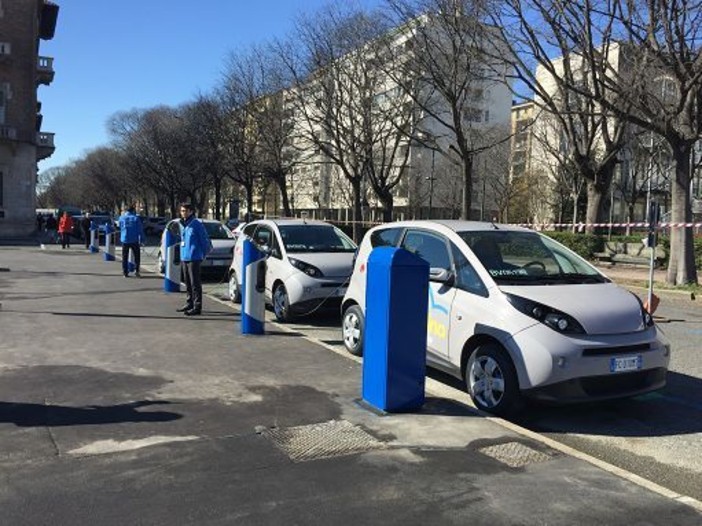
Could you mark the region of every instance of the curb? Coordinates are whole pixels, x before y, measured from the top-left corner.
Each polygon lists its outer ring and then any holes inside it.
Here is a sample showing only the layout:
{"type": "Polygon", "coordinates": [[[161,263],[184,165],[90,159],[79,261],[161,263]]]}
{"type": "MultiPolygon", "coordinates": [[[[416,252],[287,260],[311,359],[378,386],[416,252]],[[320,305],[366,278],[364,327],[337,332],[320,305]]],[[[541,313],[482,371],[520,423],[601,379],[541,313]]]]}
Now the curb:
{"type": "MultiPolygon", "coordinates": [[[[456,389],[431,378],[426,377],[426,391],[434,395],[446,398],[464,404],[474,413],[498,425],[515,433],[545,445],[560,452],[588,463],[609,473],[647,489],[681,504],[687,505],[702,514],[702,502],[692,497],[680,494],[664,487],[654,482],[597,458],[496,416],[481,411],[475,407],[467,393],[456,389]]],[[[301,337],[310,342],[319,345],[336,354],[359,364],[363,363],[362,359],[340,350],[313,337],[302,335],[301,337]]],[[[206,293],[209,298],[240,313],[239,306],[215,296],[211,293],[206,293]]],[[[266,320],[266,322],[285,332],[300,332],[275,321],[266,320]]]]}

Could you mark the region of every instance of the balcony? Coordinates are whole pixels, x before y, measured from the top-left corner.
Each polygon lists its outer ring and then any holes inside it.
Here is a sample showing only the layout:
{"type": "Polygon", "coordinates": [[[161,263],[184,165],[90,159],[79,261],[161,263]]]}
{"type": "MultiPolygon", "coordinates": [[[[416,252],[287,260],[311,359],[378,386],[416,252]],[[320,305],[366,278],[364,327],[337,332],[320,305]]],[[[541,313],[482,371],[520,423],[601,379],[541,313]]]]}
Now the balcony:
{"type": "Polygon", "coordinates": [[[53,81],[55,74],[53,67],[53,57],[38,57],[37,74],[37,80],[38,84],[49,85],[53,81]]]}
{"type": "Polygon", "coordinates": [[[37,156],[38,161],[49,157],[53,154],[55,150],[54,141],[54,133],[41,132],[37,132],[36,136],[37,156]]]}

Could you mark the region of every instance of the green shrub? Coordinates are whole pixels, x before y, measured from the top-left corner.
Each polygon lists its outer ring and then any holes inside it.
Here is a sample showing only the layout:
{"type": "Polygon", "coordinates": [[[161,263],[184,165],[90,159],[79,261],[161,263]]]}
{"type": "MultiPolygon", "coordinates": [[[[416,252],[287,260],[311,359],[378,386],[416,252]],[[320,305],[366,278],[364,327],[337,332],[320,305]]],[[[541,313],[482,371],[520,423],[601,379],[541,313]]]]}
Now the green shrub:
{"type": "Polygon", "coordinates": [[[572,250],[585,259],[592,259],[595,252],[603,251],[605,238],[598,235],[586,233],[577,233],[562,231],[548,231],[542,233],[572,250]]]}

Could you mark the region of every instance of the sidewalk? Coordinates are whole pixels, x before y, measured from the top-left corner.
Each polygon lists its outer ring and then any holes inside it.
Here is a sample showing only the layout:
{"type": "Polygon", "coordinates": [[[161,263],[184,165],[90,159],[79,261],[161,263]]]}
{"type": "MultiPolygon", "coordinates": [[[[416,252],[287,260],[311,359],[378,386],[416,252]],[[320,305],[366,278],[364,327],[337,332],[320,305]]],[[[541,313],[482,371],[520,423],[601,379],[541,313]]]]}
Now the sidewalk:
{"type": "Polygon", "coordinates": [[[359,405],[361,374],[359,364],[270,324],[264,337],[241,337],[237,311],[207,298],[203,317],[188,320],[174,311],[183,301],[182,295],[162,293],[162,279],[145,273],[142,279],[123,279],[119,265],[80,249],[0,247],[0,266],[11,270],[0,274],[0,471],[4,481],[0,495],[4,524],[115,524],[488,524],[700,524],[701,513],[670,496],[648,489],[520,432],[519,428],[479,414],[460,400],[448,397],[432,380],[424,409],[412,414],[380,415],[359,405]]]}

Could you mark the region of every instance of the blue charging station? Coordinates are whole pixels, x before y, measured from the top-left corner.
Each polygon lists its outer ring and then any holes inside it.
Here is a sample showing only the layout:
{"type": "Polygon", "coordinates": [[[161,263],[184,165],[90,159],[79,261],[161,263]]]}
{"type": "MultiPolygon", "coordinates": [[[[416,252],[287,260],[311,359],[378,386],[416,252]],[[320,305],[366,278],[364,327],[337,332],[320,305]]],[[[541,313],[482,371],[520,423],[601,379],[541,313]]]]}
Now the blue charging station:
{"type": "Polygon", "coordinates": [[[98,227],[95,222],[91,220],[90,225],[90,242],[89,249],[90,253],[99,253],[99,238],[98,227]]]}
{"type": "Polygon", "coordinates": [[[109,222],[105,224],[105,242],[104,257],[104,261],[115,261],[114,229],[109,222]]]}
{"type": "Polygon", "coordinates": [[[426,355],[429,266],[426,261],[404,249],[385,247],[379,247],[372,250],[367,263],[366,297],[362,394],[363,400],[375,408],[388,412],[410,411],[422,407],[425,397],[426,355]]]}
{"type": "Polygon", "coordinates": [[[180,267],[175,261],[175,251],[179,250],[178,243],[178,238],[171,233],[170,230],[166,229],[165,234],[165,238],[166,252],[162,256],[164,263],[164,282],[163,287],[165,292],[173,293],[174,292],[180,292],[180,267]]]}
{"type": "Polygon", "coordinates": [[[260,335],[264,334],[265,322],[265,294],[266,254],[257,248],[251,240],[247,238],[243,242],[242,285],[243,294],[241,320],[241,328],[242,334],[260,335]]]}

